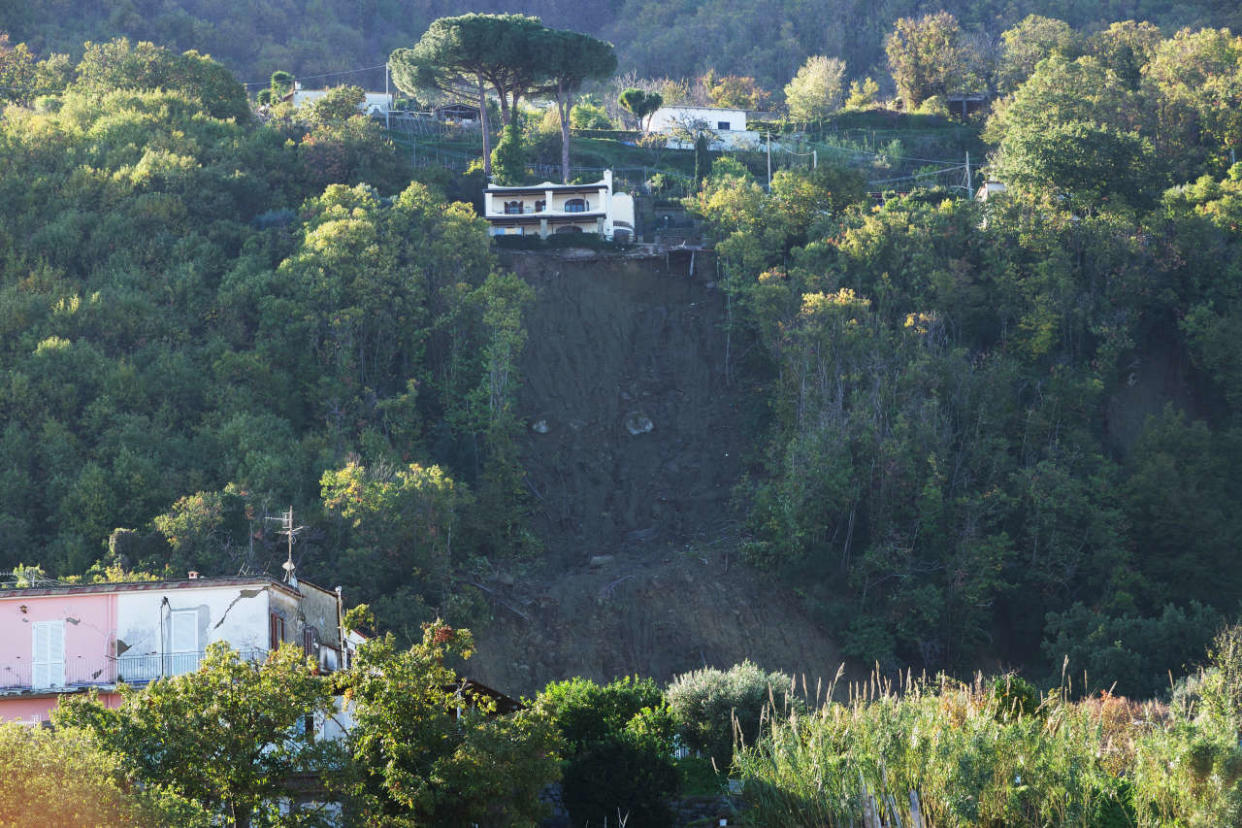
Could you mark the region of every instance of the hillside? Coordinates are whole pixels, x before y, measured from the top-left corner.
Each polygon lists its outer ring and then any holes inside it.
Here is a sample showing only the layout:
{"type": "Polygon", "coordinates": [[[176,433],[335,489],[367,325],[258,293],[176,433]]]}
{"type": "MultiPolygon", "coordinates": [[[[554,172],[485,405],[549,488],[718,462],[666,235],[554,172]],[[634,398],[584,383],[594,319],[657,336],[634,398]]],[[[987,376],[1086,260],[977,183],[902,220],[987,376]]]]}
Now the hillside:
{"type": "Polygon", "coordinates": [[[527,430],[519,445],[533,506],[531,524],[546,547],[545,560],[517,576],[491,582],[494,621],[479,634],[479,677],[526,693],[569,673],[602,679],[629,673],[665,679],[705,664],[728,665],[748,658],[798,673],[833,673],[841,658],[828,631],[817,629],[790,600],[788,587],[757,575],[738,560],[739,514],[732,495],[751,454],[761,403],[752,379],[726,362],[755,345],[752,340],[727,337],[726,297],[717,284],[713,258],[699,254],[691,276],[689,255],[642,257],[582,255],[514,253],[502,260],[536,292],[524,319],[530,339],[520,364],[523,383],[517,406],[527,430]]]}
{"type": "MultiPolygon", "coordinates": [[[[1,0],[0,31],[44,54],[55,50],[79,57],[84,40],[103,41],[118,36],[151,41],[178,51],[194,49],[219,59],[254,91],[277,69],[291,71],[311,84],[360,83],[371,88],[383,88],[382,66],[393,49],[413,44],[435,18],[472,11],[525,13],[542,17],[548,24],[605,37],[618,47],[621,74],[633,72],[642,77],[691,78],[706,71],[755,77],[763,86],[777,93],[809,55],[822,54],[844,58],[853,77],[871,75],[885,82],[884,38],[897,18],[927,13],[926,3],[902,0],[877,7],[850,0],[602,0],[586,3],[561,0],[416,0],[400,3],[394,0],[257,2],[184,0],[174,3],[146,0],[81,5],[62,0],[37,3],[1,0]]],[[[1122,10],[1106,2],[1064,3],[1042,0],[1005,4],[954,1],[936,5],[956,15],[971,35],[990,42],[1029,13],[1062,18],[1078,29],[1099,29],[1121,16],[1150,20],[1170,31],[1185,26],[1239,27],[1242,20],[1236,4],[1197,0],[1178,4],[1161,0],[1122,10]]]]}

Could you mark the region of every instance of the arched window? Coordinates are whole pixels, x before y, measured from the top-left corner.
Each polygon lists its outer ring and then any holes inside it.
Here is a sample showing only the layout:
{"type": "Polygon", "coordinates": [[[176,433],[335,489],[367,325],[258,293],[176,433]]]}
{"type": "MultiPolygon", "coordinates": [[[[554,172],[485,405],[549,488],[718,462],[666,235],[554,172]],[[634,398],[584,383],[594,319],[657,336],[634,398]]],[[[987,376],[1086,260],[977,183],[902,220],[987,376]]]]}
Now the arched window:
{"type": "Polygon", "coordinates": [[[534,209],[536,213],[544,212],[546,208],[546,200],[540,199],[535,201],[535,205],[534,209]]]}
{"type": "Polygon", "coordinates": [[[556,234],[579,233],[583,232],[582,228],[575,225],[563,225],[556,228],[555,232],[556,234]]]}
{"type": "Polygon", "coordinates": [[[589,206],[584,198],[575,198],[565,201],[564,212],[577,213],[586,212],[589,206]]]}
{"type": "Polygon", "coordinates": [[[523,214],[523,201],[510,201],[504,203],[504,214],[523,214]]]}

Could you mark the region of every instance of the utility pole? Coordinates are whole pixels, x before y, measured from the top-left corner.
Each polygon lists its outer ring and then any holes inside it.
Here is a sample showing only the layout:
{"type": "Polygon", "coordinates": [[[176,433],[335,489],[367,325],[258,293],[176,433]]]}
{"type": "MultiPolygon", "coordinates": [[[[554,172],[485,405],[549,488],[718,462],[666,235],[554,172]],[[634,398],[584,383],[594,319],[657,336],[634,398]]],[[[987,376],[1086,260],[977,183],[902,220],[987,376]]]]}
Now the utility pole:
{"type": "Polygon", "coordinates": [[[968,198],[973,197],[973,183],[969,151],[965,152],[966,160],[966,179],[968,198]]]}
{"type": "Polygon", "coordinates": [[[767,141],[767,190],[770,194],[772,177],[771,158],[771,127],[769,125],[766,131],[767,141]]]}
{"type": "Polygon", "coordinates": [[[393,101],[389,86],[390,65],[386,61],[385,68],[385,94],[386,98],[385,111],[386,130],[391,130],[391,112],[393,101]]]}
{"type": "Polygon", "coordinates": [[[817,170],[818,162],[818,155],[817,150],[813,149],[812,151],[813,163],[813,169],[817,170]]]}

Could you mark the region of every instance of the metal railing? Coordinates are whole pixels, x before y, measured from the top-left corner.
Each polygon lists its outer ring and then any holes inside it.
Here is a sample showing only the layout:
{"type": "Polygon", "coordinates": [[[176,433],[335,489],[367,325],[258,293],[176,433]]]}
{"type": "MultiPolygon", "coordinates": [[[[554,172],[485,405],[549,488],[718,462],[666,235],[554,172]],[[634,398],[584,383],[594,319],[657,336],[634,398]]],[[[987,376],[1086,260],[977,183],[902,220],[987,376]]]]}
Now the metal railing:
{"type": "MultiPolygon", "coordinates": [[[[144,684],[159,678],[175,676],[193,672],[198,670],[205,652],[190,652],[155,654],[123,655],[115,660],[116,681],[131,684],[144,684]]],[[[242,660],[254,662],[261,661],[267,658],[268,653],[267,649],[246,649],[237,651],[242,660]]]]}
{"type": "MultiPolygon", "coordinates": [[[[199,652],[127,655],[117,657],[68,658],[62,665],[41,665],[37,671],[29,659],[19,659],[0,665],[0,694],[7,694],[98,686],[110,686],[120,682],[131,684],[144,684],[159,678],[175,676],[197,671],[205,653],[199,652]]],[[[255,662],[267,659],[267,649],[247,649],[238,651],[243,660],[255,662]]]]}

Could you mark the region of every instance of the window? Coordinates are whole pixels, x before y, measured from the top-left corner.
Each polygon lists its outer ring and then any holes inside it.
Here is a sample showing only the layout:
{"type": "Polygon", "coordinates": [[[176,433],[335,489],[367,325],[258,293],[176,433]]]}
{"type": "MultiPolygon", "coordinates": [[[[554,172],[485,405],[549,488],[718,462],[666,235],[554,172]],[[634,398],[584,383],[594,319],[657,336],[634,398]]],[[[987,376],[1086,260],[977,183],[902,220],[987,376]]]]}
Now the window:
{"type": "Polygon", "coordinates": [[[270,648],[274,650],[285,640],[285,622],[283,618],[273,612],[270,616],[269,630],[270,632],[270,648]]]}
{"type": "Polygon", "coordinates": [[[65,663],[64,620],[58,621],[36,622],[33,626],[33,642],[32,687],[36,689],[58,687],[63,687],[65,683],[65,663]]]}
{"type": "Polygon", "coordinates": [[[717,127],[718,131],[731,131],[730,121],[719,121],[717,127]]]}
{"type": "Polygon", "coordinates": [[[575,213],[586,212],[589,206],[584,198],[574,198],[566,201],[564,207],[564,211],[570,213],[575,213]]]}
{"type": "Polygon", "coordinates": [[[575,225],[563,225],[556,228],[555,234],[579,233],[583,232],[582,228],[575,225]]]}
{"type": "Polygon", "coordinates": [[[510,201],[504,203],[504,214],[523,214],[523,201],[510,201]]]}
{"type": "Polygon", "coordinates": [[[541,199],[535,201],[535,212],[538,213],[545,211],[546,207],[546,200],[541,199]]]}

